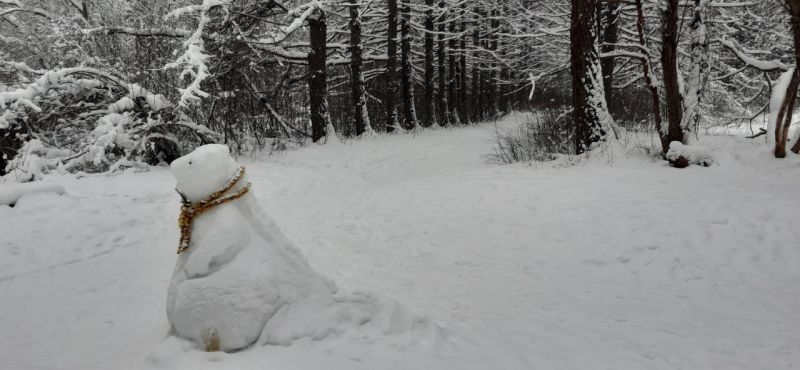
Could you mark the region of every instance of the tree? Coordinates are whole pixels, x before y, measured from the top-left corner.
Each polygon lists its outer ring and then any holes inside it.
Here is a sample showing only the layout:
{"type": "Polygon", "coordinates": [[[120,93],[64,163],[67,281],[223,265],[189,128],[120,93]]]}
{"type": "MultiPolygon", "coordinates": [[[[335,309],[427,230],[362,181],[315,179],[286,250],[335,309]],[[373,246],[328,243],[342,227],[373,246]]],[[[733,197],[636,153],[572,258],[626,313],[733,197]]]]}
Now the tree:
{"type": "Polygon", "coordinates": [[[396,103],[396,97],[399,90],[399,83],[397,77],[397,21],[398,9],[397,0],[388,0],[387,31],[387,52],[386,73],[387,89],[385,93],[384,104],[386,115],[386,119],[385,123],[387,132],[391,132],[397,127],[399,127],[398,123],[396,103]]]}
{"type": "Polygon", "coordinates": [[[312,130],[312,141],[317,142],[327,135],[335,133],[326,133],[330,120],[328,113],[327,90],[326,63],[326,51],[327,29],[325,12],[321,10],[317,10],[317,17],[308,17],[310,45],[311,50],[308,55],[308,66],[309,72],[308,83],[310,103],[310,118],[312,130]]]}
{"type": "Polygon", "coordinates": [[[646,85],[651,95],[651,104],[655,130],[658,134],[662,147],[662,154],[666,154],[669,146],[668,138],[663,132],[662,125],[663,125],[661,112],[660,97],[657,84],[653,76],[651,58],[645,35],[645,21],[642,3],[642,0],[635,0],[636,15],[636,26],[638,41],[643,53],[642,57],[640,58],[642,66],[643,76],[646,85]]]}
{"type": "MultiPolygon", "coordinates": [[[[618,41],[619,17],[620,4],[615,1],[608,1],[604,10],[605,26],[603,29],[603,42],[601,48],[603,54],[609,53],[614,51],[615,45],[618,41]]],[[[609,57],[603,58],[601,62],[604,85],[604,89],[607,101],[611,99],[615,61],[614,55],[609,57]]],[[[598,16],[598,21],[601,19],[598,16]]]]}
{"type": "Polygon", "coordinates": [[[435,85],[434,76],[435,72],[434,51],[434,21],[433,10],[434,4],[433,0],[425,0],[425,21],[424,25],[425,29],[424,46],[424,66],[425,70],[424,93],[423,126],[428,127],[435,121],[435,104],[434,95],[435,85]]]}
{"type": "Polygon", "coordinates": [[[666,5],[663,11],[663,26],[661,60],[665,90],[668,126],[666,129],[666,139],[667,147],[663,148],[664,153],[668,152],[670,142],[674,141],[685,142],[684,133],[682,129],[683,105],[683,97],[679,83],[678,57],[679,7],[680,0],[666,0],[666,5]]]}
{"type": "Polygon", "coordinates": [[[589,150],[594,143],[605,140],[607,134],[611,124],[605,101],[603,83],[598,50],[596,30],[596,0],[572,0],[570,36],[571,66],[573,103],[575,126],[575,152],[579,154],[589,150]]]}
{"type": "Polygon", "coordinates": [[[481,39],[480,26],[482,17],[479,8],[476,8],[474,12],[473,30],[472,37],[472,45],[473,49],[472,56],[473,60],[472,73],[471,102],[472,108],[472,117],[474,121],[480,121],[482,118],[483,111],[480,103],[482,94],[481,93],[480,62],[480,56],[478,52],[481,46],[481,39]]]}
{"type": "Polygon", "coordinates": [[[445,65],[446,45],[444,38],[446,21],[445,10],[445,2],[440,0],[439,7],[441,13],[438,20],[438,48],[437,52],[438,66],[438,90],[439,112],[439,125],[444,126],[450,124],[449,114],[450,112],[448,104],[447,89],[447,73],[445,65]]]}
{"type": "MultiPolygon", "coordinates": [[[[788,139],[788,132],[790,127],[800,80],[800,68],[797,67],[800,62],[800,0],[786,0],[786,7],[790,15],[793,34],[794,43],[793,47],[795,60],[795,67],[792,72],[791,80],[785,94],[784,101],[781,105],[781,113],[779,113],[776,128],[781,124],[780,120],[782,114],[783,116],[783,128],[778,136],[776,132],[776,144],[775,153],[776,157],[780,158],[785,156],[785,146],[788,139]]],[[[791,149],[796,154],[800,153],[800,134],[791,149]]]]}
{"type": "Polygon", "coordinates": [[[693,12],[689,25],[691,42],[690,49],[690,69],[686,85],[686,91],[682,115],[681,130],[684,134],[684,141],[686,141],[691,130],[696,128],[700,120],[700,103],[706,83],[710,69],[709,62],[708,30],[706,25],[706,21],[708,10],[709,0],[694,0],[693,12]]]}
{"type": "Polygon", "coordinates": [[[369,120],[369,113],[367,108],[366,93],[364,82],[362,53],[361,26],[361,17],[357,0],[353,0],[349,7],[350,22],[349,27],[350,32],[351,74],[351,85],[353,105],[353,112],[355,131],[355,135],[359,136],[365,133],[369,134],[373,132],[369,120]]]}
{"type": "Polygon", "coordinates": [[[403,99],[403,108],[404,114],[403,123],[403,127],[408,130],[414,129],[418,124],[414,100],[413,83],[412,77],[413,67],[411,63],[411,38],[409,30],[411,21],[410,16],[410,7],[404,3],[402,14],[401,27],[401,44],[402,58],[401,62],[403,99]]]}

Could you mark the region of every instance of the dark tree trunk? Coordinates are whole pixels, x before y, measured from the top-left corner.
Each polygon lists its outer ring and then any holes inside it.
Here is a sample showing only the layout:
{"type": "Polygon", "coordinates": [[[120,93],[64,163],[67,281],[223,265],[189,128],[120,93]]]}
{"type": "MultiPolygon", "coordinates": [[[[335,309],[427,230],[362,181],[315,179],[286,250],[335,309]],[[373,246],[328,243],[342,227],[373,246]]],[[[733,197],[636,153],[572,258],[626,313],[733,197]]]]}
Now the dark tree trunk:
{"type": "Polygon", "coordinates": [[[497,34],[499,25],[499,13],[496,9],[491,12],[490,28],[489,35],[490,35],[489,48],[493,53],[491,57],[492,61],[490,67],[488,79],[487,106],[490,117],[496,117],[498,113],[497,94],[498,67],[495,53],[498,48],[498,38],[497,34]]]}
{"type": "Polygon", "coordinates": [[[399,89],[399,84],[397,76],[397,19],[398,11],[397,0],[388,0],[387,35],[387,54],[386,73],[387,89],[384,101],[386,113],[386,132],[392,132],[398,125],[396,99],[399,89]]]}
{"type": "MultiPolygon", "coordinates": [[[[603,44],[601,48],[602,53],[609,53],[615,50],[614,44],[618,42],[618,15],[619,4],[616,2],[609,2],[606,6],[604,15],[605,21],[605,27],[603,30],[603,44]]],[[[607,101],[611,101],[615,61],[615,57],[605,57],[601,62],[605,93],[607,101]]]]}
{"type": "MultiPolygon", "coordinates": [[[[490,82],[488,78],[488,65],[486,62],[487,55],[479,59],[480,83],[480,87],[478,99],[478,104],[479,118],[481,121],[486,119],[487,115],[488,97],[488,93],[490,85],[490,82]]],[[[489,23],[489,21],[481,21],[482,32],[481,33],[482,37],[480,41],[480,48],[484,50],[489,50],[489,41],[491,38],[489,23]]],[[[479,13],[482,19],[487,13],[482,11],[479,13]]]]}
{"type": "Polygon", "coordinates": [[[426,0],[425,23],[425,41],[424,45],[425,59],[425,89],[424,98],[423,121],[423,126],[428,127],[435,121],[435,102],[434,95],[435,85],[434,76],[435,72],[434,51],[434,23],[433,8],[434,4],[433,0],[426,0]]]}
{"type": "Polygon", "coordinates": [[[776,140],[774,153],[776,158],[784,158],[786,155],[786,147],[788,139],[788,135],[790,127],[799,83],[800,85],[800,70],[796,68],[792,74],[790,82],[785,93],[784,99],[776,116],[775,137],[776,140]]]}
{"type": "Polygon", "coordinates": [[[403,120],[404,128],[408,130],[414,129],[417,125],[417,121],[413,90],[413,82],[412,77],[413,69],[411,63],[411,50],[409,29],[410,19],[410,6],[405,4],[402,11],[401,30],[402,40],[401,40],[402,62],[402,74],[403,106],[404,118],[403,120]]]}
{"type": "MultiPolygon", "coordinates": [[[[652,78],[651,73],[650,57],[649,53],[645,53],[642,63],[644,79],[651,95],[651,105],[653,113],[656,130],[659,134],[660,141],[662,146],[662,154],[666,154],[669,143],[666,135],[662,134],[662,122],[660,100],[658,89],[652,78]]],[[[636,25],[639,44],[647,51],[647,45],[644,28],[645,22],[642,6],[642,0],[635,0],[637,15],[637,21],[636,25]]]]}
{"type": "MultiPolygon", "coordinates": [[[[794,42],[795,64],[800,64],[800,0],[786,0],[787,5],[791,16],[791,23],[794,36],[794,42]]],[[[786,99],[792,99],[792,106],[787,110],[785,120],[784,118],[786,135],[788,137],[789,126],[792,120],[794,103],[797,93],[798,85],[797,81],[800,80],[800,68],[795,68],[793,79],[795,81],[793,91],[790,84],[790,88],[787,92],[786,99]]],[[[795,153],[800,153],[800,139],[798,139],[791,148],[791,151],[795,153]]]]}
{"type": "Polygon", "coordinates": [[[448,98],[449,106],[451,113],[450,115],[452,124],[459,124],[461,121],[461,117],[459,116],[457,99],[458,91],[459,71],[457,70],[455,50],[456,50],[458,40],[454,37],[456,30],[456,21],[452,19],[449,23],[450,40],[448,44],[449,49],[448,56],[448,93],[449,91],[448,98]]]}
{"type": "Polygon", "coordinates": [[[508,114],[510,111],[510,98],[508,90],[508,82],[511,78],[510,73],[506,67],[501,70],[501,76],[499,92],[500,106],[501,112],[504,114],[508,114]]]}
{"type": "Polygon", "coordinates": [[[437,52],[438,64],[438,82],[439,92],[438,90],[440,106],[439,107],[439,125],[444,126],[450,123],[448,117],[449,110],[447,96],[447,88],[446,79],[447,73],[445,63],[445,54],[446,44],[444,40],[445,26],[445,16],[444,12],[445,6],[445,2],[443,1],[438,4],[442,13],[439,18],[438,33],[438,48],[437,52]]]}
{"type": "Polygon", "coordinates": [[[459,71],[460,69],[459,95],[458,104],[460,113],[463,123],[467,123],[469,120],[466,108],[467,84],[466,53],[466,9],[466,2],[463,2],[461,8],[462,18],[460,28],[461,35],[460,42],[460,50],[459,71]]]}
{"type": "Polygon", "coordinates": [[[667,147],[663,149],[666,153],[670,142],[674,141],[685,142],[684,133],[681,127],[683,98],[680,90],[677,58],[679,8],[679,0],[668,0],[664,11],[664,25],[662,41],[662,52],[661,59],[666,99],[668,126],[666,131],[667,139],[666,137],[667,147]]]}
{"type": "Polygon", "coordinates": [[[362,135],[370,125],[367,107],[367,101],[363,75],[362,47],[361,34],[361,20],[357,0],[353,0],[353,3],[349,5],[350,21],[350,33],[351,73],[351,84],[353,105],[354,129],[356,137],[362,135]]]}
{"type": "Polygon", "coordinates": [[[308,61],[309,75],[308,79],[311,121],[312,131],[312,141],[317,142],[326,136],[326,128],[329,122],[327,95],[326,66],[326,43],[327,33],[325,13],[319,10],[317,17],[308,17],[310,44],[310,51],[308,55],[308,61]]]}
{"type": "Polygon", "coordinates": [[[473,27],[474,28],[472,38],[474,52],[473,50],[472,77],[472,86],[470,99],[472,107],[472,113],[473,121],[480,121],[481,112],[479,103],[481,94],[479,61],[480,59],[480,55],[479,51],[481,44],[480,33],[481,17],[478,7],[475,10],[475,19],[473,27]]]}
{"type": "Polygon", "coordinates": [[[575,129],[575,149],[577,154],[583,153],[590,148],[593,143],[603,140],[607,133],[608,115],[605,105],[595,29],[596,4],[598,0],[572,0],[570,39],[571,59],[571,67],[575,129]]]}

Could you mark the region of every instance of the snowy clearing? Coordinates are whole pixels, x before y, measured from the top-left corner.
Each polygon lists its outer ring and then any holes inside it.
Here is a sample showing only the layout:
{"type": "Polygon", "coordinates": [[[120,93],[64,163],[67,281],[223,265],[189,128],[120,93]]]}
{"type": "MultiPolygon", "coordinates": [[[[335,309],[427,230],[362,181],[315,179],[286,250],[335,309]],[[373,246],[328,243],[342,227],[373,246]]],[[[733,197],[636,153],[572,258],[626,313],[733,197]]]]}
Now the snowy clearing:
{"type": "MultiPolygon", "coordinates": [[[[777,161],[762,141],[730,136],[702,136],[699,141],[713,152],[716,165],[677,170],[634,150],[607,152],[575,166],[487,165],[483,156],[492,150],[493,124],[474,127],[425,131],[415,135],[392,135],[339,145],[315,146],[244,162],[260,204],[307,257],[312,267],[346,290],[377,293],[394,299],[441,326],[440,331],[384,336],[350,331],[318,340],[300,340],[289,346],[259,346],[231,354],[201,352],[170,335],[165,311],[167,288],[176,261],[178,198],[169,171],[159,168],[147,173],[82,178],[51,176],[42,183],[63,186],[67,194],[33,193],[22,196],[13,208],[0,204],[0,334],[0,369],[208,368],[347,369],[782,369],[800,367],[800,229],[798,225],[800,161],[796,155],[777,161]]],[[[498,125],[515,125],[514,115],[498,125]]]]}

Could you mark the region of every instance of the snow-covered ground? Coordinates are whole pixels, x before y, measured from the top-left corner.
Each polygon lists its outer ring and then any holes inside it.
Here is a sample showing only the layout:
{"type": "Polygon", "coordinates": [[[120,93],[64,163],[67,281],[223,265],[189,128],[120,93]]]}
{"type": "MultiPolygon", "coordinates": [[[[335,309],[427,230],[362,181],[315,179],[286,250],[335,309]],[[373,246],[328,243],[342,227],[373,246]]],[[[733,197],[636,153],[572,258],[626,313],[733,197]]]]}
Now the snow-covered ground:
{"type": "MultiPolygon", "coordinates": [[[[609,150],[573,166],[488,165],[483,156],[491,151],[494,125],[483,126],[388,136],[357,142],[306,148],[255,160],[244,160],[259,201],[318,270],[346,290],[376,292],[396,300],[442,327],[435,332],[379,336],[350,331],[318,340],[300,340],[289,346],[260,346],[232,354],[199,352],[184,341],[169,336],[165,310],[167,286],[176,260],[178,199],[169,171],[82,178],[52,176],[44,181],[66,188],[66,195],[36,193],[23,196],[14,208],[0,205],[0,369],[212,368],[333,369],[782,369],[800,367],[800,196],[800,161],[797,156],[777,161],[762,141],[729,136],[703,136],[700,141],[712,150],[717,163],[708,168],[671,169],[635,150],[609,150]]],[[[498,125],[514,125],[513,116],[498,125]]]]}

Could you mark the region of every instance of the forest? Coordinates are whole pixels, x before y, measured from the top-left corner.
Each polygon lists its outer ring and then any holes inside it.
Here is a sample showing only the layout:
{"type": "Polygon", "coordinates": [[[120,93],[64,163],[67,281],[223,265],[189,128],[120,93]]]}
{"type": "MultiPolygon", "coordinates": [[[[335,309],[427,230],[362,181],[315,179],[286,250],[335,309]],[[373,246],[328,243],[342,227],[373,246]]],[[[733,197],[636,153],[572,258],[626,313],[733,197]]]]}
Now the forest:
{"type": "Polygon", "coordinates": [[[594,142],[620,138],[620,129],[658,133],[660,154],[666,155],[673,140],[686,144],[702,128],[745,125],[774,144],[775,157],[784,157],[787,150],[800,151],[800,143],[788,136],[798,82],[792,63],[800,52],[800,5],[795,1],[536,1],[532,0],[474,1],[330,1],[290,2],[245,0],[177,1],[39,1],[3,0],[0,4],[0,100],[3,161],[0,170],[26,182],[50,171],[102,172],[167,163],[202,143],[227,143],[240,153],[281,149],[309,142],[323,142],[333,135],[340,139],[437,126],[460,126],[497,118],[512,111],[549,110],[551,117],[537,129],[557,142],[556,151],[578,153],[591,148],[594,142]]]}
{"type": "Polygon", "coordinates": [[[800,69],[800,0],[0,0],[0,369],[327,369],[331,370],[644,369],[795,369],[800,367],[800,228],[798,222],[800,171],[800,69]]]}

